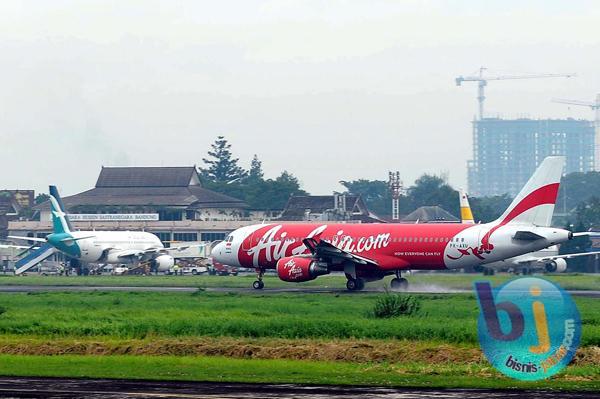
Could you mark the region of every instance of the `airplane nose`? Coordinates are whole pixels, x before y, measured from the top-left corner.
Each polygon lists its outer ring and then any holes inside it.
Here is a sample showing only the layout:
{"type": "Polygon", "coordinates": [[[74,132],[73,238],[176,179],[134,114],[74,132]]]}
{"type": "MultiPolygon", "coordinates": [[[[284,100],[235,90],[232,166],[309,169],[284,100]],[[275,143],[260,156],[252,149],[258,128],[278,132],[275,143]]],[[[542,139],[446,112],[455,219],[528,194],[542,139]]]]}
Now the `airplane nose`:
{"type": "Polygon", "coordinates": [[[211,257],[217,261],[222,263],[224,254],[224,244],[225,243],[221,242],[216,245],[215,245],[211,251],[211,257]]]}

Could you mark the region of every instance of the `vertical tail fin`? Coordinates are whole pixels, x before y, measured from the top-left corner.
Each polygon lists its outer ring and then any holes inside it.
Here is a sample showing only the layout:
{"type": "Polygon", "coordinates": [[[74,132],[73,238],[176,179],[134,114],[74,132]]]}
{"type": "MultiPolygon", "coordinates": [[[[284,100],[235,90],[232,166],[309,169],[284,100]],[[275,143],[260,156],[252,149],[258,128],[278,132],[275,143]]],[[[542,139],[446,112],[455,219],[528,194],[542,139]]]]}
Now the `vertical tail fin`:
{"type": "Polygon", "coordinates": [[[535,225],[545,227],[550,226],[565,161],[565,157],[561,156],[552,156],[544,159],[524,187],[501,217],[496,222],[502,225],[510,223],[515,224],[535,225]]]}
{"type": "Polygon", "coordinates": [[[65,209],[61,198],[56,187],[51,185],[49,188],[51,207],[52,218],[53,224],[53,233],[70,233],[72,229],[72,226],[65,212],[64,211],[65,209]]]}
{"type": "Polygon", "coordinates": [[[461,222],[464,224],[474,224],[474,218],[470,206],[469,202],[468,197],[464,189],[460,188],[459,191],[460,202],[460,206],[461,222]]]}

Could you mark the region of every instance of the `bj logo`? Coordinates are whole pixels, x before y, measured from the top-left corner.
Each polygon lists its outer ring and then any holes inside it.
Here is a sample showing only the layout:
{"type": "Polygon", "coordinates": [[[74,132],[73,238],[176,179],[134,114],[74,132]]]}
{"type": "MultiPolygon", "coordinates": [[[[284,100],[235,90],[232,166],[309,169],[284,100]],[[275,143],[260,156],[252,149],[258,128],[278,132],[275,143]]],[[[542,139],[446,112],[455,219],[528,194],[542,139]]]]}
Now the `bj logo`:
{"type": "Polygon", "coordinates": [[[486,357],[498,370],[511,377],[524,380],[536,380],[549,377],[564,368],[572,359],[578,346],[581,333],[581,324],[579,314],[575,305],[568,293],[549,281],[537,278],[521,278],[507,283],[493,291],[489,282],[476,282],[474,286],[480,309],[478,329],[480,343],[486,357]]]}

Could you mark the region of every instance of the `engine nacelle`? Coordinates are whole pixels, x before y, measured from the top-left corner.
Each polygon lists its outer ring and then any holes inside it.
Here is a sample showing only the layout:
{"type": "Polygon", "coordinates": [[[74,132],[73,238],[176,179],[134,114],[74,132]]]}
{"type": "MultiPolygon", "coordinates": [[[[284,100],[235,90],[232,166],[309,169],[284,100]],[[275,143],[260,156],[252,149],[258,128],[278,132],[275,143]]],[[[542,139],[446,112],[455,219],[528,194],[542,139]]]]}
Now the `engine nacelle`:
{"type": "Polygon", "coordinates": [[[276,267],[279,278],[284,281],[291,282],[303,282],[312,280],[321,275],[327,274],[329,273],[328,264],[323,262],[319,262],[312,257],[292,256],[282,258],[278,261],[276,267]]]}
{"type": "Polygon", "coordinates": [[[545,265],[545,269],[547,272],[554,273],[561,273],[566,271],[567,267],[567,262],[565,259],[561,258],[557,258],[546,263],[545,265]]]}
{"type": "Polygon", "coordinates": [[[168,271],[174,264],[174,259],[172,256],[168,255],[160,255],[153,260],[156,270],[160,272],[168,271]]]}

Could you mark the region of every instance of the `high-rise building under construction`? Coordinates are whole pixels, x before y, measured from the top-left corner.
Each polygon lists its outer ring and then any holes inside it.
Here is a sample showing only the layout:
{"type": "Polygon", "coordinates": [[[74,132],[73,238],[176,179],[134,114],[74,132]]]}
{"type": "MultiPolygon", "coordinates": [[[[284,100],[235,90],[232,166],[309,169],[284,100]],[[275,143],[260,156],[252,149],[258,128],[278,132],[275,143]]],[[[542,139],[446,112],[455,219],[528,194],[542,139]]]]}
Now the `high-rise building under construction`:
{"type": "Polygon", "coordinates": [[[494,118],[485,118],[473,121],[473,159],[468,162],[468,182],[470,196],[486,196],[506,194],[515,196],[545,157],[553,155],[566,155],[565,173],[593,171],[594,167],[594,156],[595,142],[593,121],[569,119],[521,119],[509,120],[494,118]]]}

